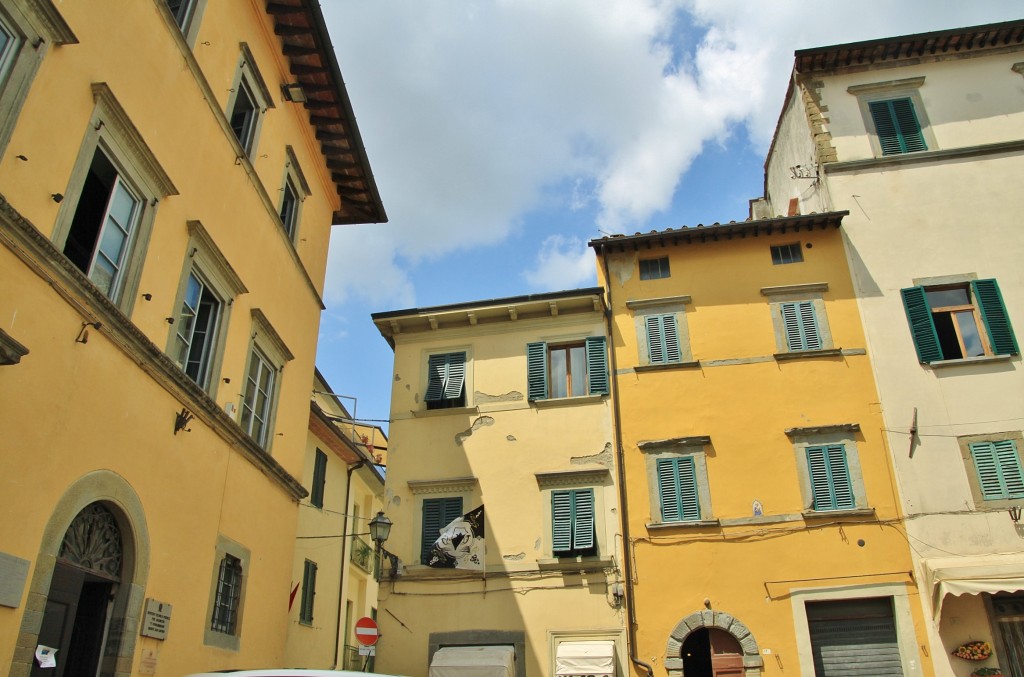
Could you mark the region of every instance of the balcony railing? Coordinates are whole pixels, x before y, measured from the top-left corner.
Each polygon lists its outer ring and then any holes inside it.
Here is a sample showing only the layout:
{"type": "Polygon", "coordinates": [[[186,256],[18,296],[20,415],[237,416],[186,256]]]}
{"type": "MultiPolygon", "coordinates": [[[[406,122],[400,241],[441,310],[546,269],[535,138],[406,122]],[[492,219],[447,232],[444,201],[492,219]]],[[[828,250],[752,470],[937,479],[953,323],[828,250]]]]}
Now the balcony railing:
{"type": "Polygon", "coordinates": [[[355,564],[367,573],[372,575],[374,566],[374,553],[373,548],[359,537],[353,535],[352,540],[351,557],[350,555],[351,562],[355,564]]]}

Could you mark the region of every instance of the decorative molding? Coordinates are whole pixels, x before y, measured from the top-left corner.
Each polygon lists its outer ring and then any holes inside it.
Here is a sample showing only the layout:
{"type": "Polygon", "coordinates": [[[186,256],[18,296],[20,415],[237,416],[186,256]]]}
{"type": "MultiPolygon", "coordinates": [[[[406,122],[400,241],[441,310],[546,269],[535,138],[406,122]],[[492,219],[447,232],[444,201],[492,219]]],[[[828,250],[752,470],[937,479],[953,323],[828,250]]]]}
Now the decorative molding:
{"type": "Polygon", "coordinates": [[[859,171],[867,169],[884,169],[896,165],[920,163],[962,158],[992,154],[1018,152],[1024,149],[1024,138],[1012,141],[970,146],[955,149],[929,150],[912,153],[893,155],[840,162],[830,162],[823,165],[825,173],[833,174],[852,171],[859,171]]]}
{"type": "Polygon", "coordinates": [[[562,471],[539,472],[535,474],[538,485],[541,489],[547,489],[557,487],[593,485],[602,484],[610,480],[611,474],[609,469],[594,469],[562,471]]]}
{"type": "Polygon", "coordinates": [[[860,432],[860,427],[859,423],[843,423],[818,426],[799,427],[789,428],[784,431],[787,436],[791,438],[825,434],[848,433],[853,433],[860,432]]]}
{"type": "Polygon", "coordinates": [[[768,297],[787,294],[797,294],[823,292],[828,291],[828,282],[818,282],[816,283],[810,283],[768,287],[764,287],[760,289],[761,295],[768,297]]]}
{"type": "Polygon", "coordinates": [[[0,366],[18,364],[23,356],[29,353],[29,349],[16,340],[2,329],[0,329],[0,366]]]}
{"type": "Polygon", "coordinates": [[[475,477],[471,477],[448,478],[433,480],[411,480],[406,483],[414,495],[429,494],[447,494],[468,493],[475,489],[479,484],[479,480],[475,477]]]}
{"type": "Polygon", "coordinates": [[[638,442],[637,445],[642,452],[655,452],[670,451],[677,449],[706,446],[711,444],[711,436],[703,435],[701,436],[690,436],[657,440],[647,440],[638,442]]]}
{"type": "Polygon", "coordinates": [[[275,108],[273,96],[258,68],[254,57],[247,43],[243,41],[239,43],[239,47],[245,67],[259,91],[259,95],[264,101],[268,109],[275,108]]]}
{"type": "Polygon", "coordinates": [[[42,279],[87,322],[100,322],[103,329],[96,332],[105,336],[180,404],[186,407],[241,455],[276,482],[295,500],[307,497],[308,491],[288,471],[250,437],[225,411],[161,350],[33,225],[12,207],[4,195],[0,194],[0,241],[42,279]]]}
{"type": "Polygon", "coordinates": [[[849,94],[856,95],[876,93],[888,91],[912,89],[921,87],[925,82],[925,76],[916,77],[850,86],[846,89],[849,94]]]}
{"type": "Polygon", "coordinates": [[[285,151],[288,164],[291,171],[298,180],[300,187],[307,198],[312,194],[311,189],[303,172],[291,145],[285,145],[285,151]]]}
{"type": "Polygon", "coordinates": [[[34,12],[33,16],[38,20],[47,38],[59,45],[78,44],[79,40],[51,0],[35,0],[37,1],[28,3],[34,12]]]}
{"type": "Polygon", "coordinates": [[[693,303],[691,295],[678,295],[676,296],[662,297],[645,299],[629,300],[626,301],[626,307],[630,309],[638,309],[661,306],[682,304],[684,305],[693,303]]]}
{"type": "Polygon", "coordinates": [[[253,322],[257,325],[256,332],[270,341],[274,349],[280,354],[284,361],[290,361],[294,359],[293,355],[260,308],[256,307],[251,310],[253,322]]]}
{"type": "MultiPolygon", "coordinates": [[[[211,273],[216,272],[228,287],[234,296],[247,293],[248,290],[236,272],[224,256],[200,221],[196,220],[188,220],[187,224],[189,235],[196,240],[201,248],[201,252],[208,261],[214,265],[217,271],[207,271],[211,273]]],[[[192,257],[192,252],[188,252],[188,256],[192,257]]]]}

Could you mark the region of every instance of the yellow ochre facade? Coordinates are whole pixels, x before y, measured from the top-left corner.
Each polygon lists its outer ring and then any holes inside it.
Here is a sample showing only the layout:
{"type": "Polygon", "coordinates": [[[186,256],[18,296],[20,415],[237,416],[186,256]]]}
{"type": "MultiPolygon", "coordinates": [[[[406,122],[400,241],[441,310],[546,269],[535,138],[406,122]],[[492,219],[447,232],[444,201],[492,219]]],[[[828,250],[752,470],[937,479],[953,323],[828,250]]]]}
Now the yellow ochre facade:
{"type": "MultiPolygon", "coordinates": [[[[632,674],[705,675],[815,675],[815,662],[833,660],[836,633],[861,634],[879,647],[867,674],[932,675],[918,598],[870,362],[846,260],[841,212],[767,219],[592,240],[611,311],[616,420],[625,480],[623,513],[635,639],[632,674]]],[[[867,657],[855,652],[838,660],[853,662],[867,657]]]]}
{"type": "Polygon", "coordinates": [[[73,665],[83,675],[172,675],[244,665],[280,665],[284,658],[297,505],[309,492],[302,482],[310,397],[328,241],[332,224],[386,221],[317,3],[293,0],[272,13],[264,3],[144,0],[89,3],[13,0],[0,7],[0,356],[0,515],[0,658],[8,675],[33,675],[40,646],[56,649],[56,677],[73,665]]]}

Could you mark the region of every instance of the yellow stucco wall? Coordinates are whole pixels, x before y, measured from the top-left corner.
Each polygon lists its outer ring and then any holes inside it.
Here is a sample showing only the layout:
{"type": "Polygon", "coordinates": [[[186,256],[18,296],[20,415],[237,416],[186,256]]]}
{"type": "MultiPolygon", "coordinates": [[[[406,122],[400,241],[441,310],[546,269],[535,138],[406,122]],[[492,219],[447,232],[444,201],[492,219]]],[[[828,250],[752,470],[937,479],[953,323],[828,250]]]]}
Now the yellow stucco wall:
{"type": "Polygon", "coordinates": [[[810,657],[807,631],[794,618],[792,595],[888,596],[895,588],[906,674],[930,674],[929,659],[919,651],[921,614],[911,576],[909,549],[902,528],[874,382],[844,254],[842,231],[832,229],[768,234],[690,244],[658,246],[610,254],[607,261],[611,293],[630,530],[634,545],[638,659],[679,670],[665,650],[679,621],[706,608],[732,616],[748,628],[757,644],[747,662],[762,658],[763,674],[806,674],[810,657]],[[810,503],[799,476],[805,460],[786,433],[786,429],[859,423],[846,448],[859,459],[866,504],[874,513],[859,516],[802,518],[810,503]],[[710,444],[704,446],[711,513],[700,516],[707,524],[652,528],[647,524],[658,521],[656,492],[640,442],[710,435],[710,444]],[[840,354],[784,360],[772,356],[787,351],[778,347],[770,306],[778,297],[762,294],[762,288],[827,283],[827,290],[819,292],[832,342],[824,348],[843,348],[840,354]],[[634,324],[638,310],[627,308],[627,301],[686,296],[685,319],[693,365],[653,371],[636,370],[644,360],[634,324]],[[668,256],[672,275],[664,279],[640,281],[637,260],[668,256]],[[800,242],[804,262],[773,266],[768,246],[800,242]],[[764,515],[754,516],[753,501],[760,501],[764,515]],[[905,597],[913,602],[901,611],[905,597]]]}

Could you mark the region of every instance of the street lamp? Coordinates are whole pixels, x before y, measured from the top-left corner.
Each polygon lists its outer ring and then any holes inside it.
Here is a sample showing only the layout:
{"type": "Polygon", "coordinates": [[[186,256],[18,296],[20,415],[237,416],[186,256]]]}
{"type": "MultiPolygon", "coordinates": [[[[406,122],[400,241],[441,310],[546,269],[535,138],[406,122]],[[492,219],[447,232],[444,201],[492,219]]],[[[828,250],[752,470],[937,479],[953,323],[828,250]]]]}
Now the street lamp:
{"type": "Polygon", "coordinates": [[[375,545],[375,578],[379,583],[380,577],[380,572],[382,544],[388,539],[392,525],[392,521],[384,515],[383,511],[379,511],[369,522],[369,533],[375,545]]]}

